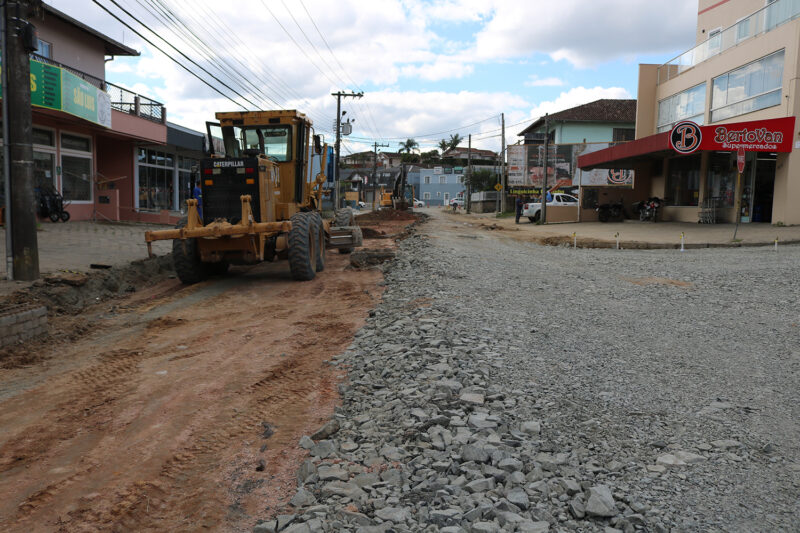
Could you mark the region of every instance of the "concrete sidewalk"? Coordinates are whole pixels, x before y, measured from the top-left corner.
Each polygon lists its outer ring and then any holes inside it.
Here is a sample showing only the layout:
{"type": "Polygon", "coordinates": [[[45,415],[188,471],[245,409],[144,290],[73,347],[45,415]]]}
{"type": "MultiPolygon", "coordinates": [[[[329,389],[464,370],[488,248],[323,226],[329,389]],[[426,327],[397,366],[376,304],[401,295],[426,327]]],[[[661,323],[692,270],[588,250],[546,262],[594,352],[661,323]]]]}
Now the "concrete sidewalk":
{"type": "MultiPolygon", "coordinates": [[[[134,260],[147,258],[147,249],[144,239],[144,232],[148,230],[169,228],[173,226],[133,223],[113,223],[81,221],[62,223],[52,223],[48,221],[40,223],[37,233],[40,269],[43,274],[61,271],[89,271],[91,264],[117,266],[129,263],[134,260]]],[[[5,229],[0,227],[0,248],[2,255],[0,262],[0,274],[4,280],[0,282],[0,293],[5,294],[27,284],[22,282],[9,282],[4,279],[6,271],[5,254],[5,229]]],[[[159,256],[171,252],[171,241],[158,241],[153,244],[153,252],[159,256]]]]}
{"type": "Polygon", "coordinates": [[[735,224],[706,224],[671,222],[643,222],[631,220],[605,223],[595,222],[550,224],[542,226],[534,224],[523,218],[516,225],[513,217],[498,218],[488,213],[466,215],[462,211],[454,215],[450,209],[442,209],[452,221],[498,227],[503,230],[521,232],[513,237],[547,244],[572,243],[572,234],[576,234],[578,246],[605,247],[616,244],[615,234],[619,232],[620,246],[630,248],[665,248],[680,247],[681,232],[685,237],[685,246],[689,248],[770,245],[778,238],[780,244],[800,244],[800,226],[779,227],[762,223],[740,224],[734,241],[735,224]]]}

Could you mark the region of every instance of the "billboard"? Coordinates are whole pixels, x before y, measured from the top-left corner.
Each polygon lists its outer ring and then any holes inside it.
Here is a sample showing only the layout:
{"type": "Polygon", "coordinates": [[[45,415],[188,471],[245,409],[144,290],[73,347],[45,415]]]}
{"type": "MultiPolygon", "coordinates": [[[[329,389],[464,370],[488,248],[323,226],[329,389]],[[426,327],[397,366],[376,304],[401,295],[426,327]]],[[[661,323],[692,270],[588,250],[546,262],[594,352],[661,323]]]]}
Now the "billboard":
{"type": "MultiPolygon", "coordinates": [[[[578,144],[549,144],[547,156],[547,187],[550,191],[556,188],[574,192],[579,186],[634,187],[634,171],[626,169],[582,171],[577,166],[578,157],[583,154],[607,148],[613,143],[582,143],[578,144]]],[[[508,190],[539,190],[543,185],[545,173],[545,146],[541,145],[512,145],[507,147],[508,155],[508,190]]]]}

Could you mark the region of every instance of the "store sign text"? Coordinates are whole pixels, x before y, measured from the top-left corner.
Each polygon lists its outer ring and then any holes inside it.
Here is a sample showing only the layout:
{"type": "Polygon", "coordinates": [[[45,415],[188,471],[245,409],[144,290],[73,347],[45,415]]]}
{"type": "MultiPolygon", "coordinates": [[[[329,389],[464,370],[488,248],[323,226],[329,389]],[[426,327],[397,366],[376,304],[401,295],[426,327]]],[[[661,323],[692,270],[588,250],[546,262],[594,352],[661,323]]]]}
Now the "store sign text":
{"type": "Polygon", "coordinates": [[[752,152],[790,152],[792,148],[792,142],[795,125],[795,116],[775,119],[725,124],[724,125],[698,126],[685,122],[677,125],[671,133],[670,142],[673,149],[681,153],[690,153],[696,150],[715,151],[735,151],[742,149],[752,152]]]}

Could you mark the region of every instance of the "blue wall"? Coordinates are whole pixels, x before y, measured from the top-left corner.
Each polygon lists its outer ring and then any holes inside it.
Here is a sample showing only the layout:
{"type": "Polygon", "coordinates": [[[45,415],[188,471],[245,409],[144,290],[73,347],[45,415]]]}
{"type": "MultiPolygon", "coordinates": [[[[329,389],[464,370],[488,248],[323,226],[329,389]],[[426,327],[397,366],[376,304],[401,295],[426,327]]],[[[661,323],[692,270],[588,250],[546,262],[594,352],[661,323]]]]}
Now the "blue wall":
{"type": "Polygon", "coordinates": [[[448,198],[447,203],[454,198],[465,192],[466,188],[464,184],[459,181],[465,176],[462,174],[448,173],[435,174],[433,169],[420,169],[419,174],[419,185],[417,194],[417,198],[422,201],[431,206],[438,206],[445,205],[445,194],[448,198]],[[425,181],[426,177],[430,178],[430,183],[426,185],[425,181]],[[445,178],[446,183],[440,183],[440,178],[445,178]],[[427,192],[431,198],[425,198],[427,192]]]}

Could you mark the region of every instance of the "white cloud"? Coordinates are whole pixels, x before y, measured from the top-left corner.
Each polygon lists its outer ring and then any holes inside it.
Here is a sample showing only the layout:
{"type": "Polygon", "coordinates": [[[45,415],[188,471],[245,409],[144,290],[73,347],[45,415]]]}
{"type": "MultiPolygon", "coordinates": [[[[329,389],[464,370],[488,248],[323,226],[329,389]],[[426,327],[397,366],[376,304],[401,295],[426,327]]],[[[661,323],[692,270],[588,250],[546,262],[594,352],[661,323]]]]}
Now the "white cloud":
{"type": "Polygon", "coordinates": [[[688,48],[693,44],[697,5],[696,0],[659,0],[655,1],[629,0],[606,0],[602,1],[564,0],[557,2],[507,2],[496,0],[492,18],[476,36],[476,55],[483,59],[517,57],[539,52],[549,54],[553,60],[566,60],[577,67],[586,67],[622,57],[630,57],[638,53],[664,53],[688,48]]]}
{"type": "Polygon", "coordinates": [[[524,84],[525,86],[530,87],[552,87],[561,86],[565,85],[565,82],[559,78],[555,77],[551,77],[540,79],[537,76],[533,75],[524,84]]]}
{"type": "Polygon", "coordinates": [[[474,71],[474,66],[456,59],[445,57],[438,57],[435,62],[417,66],[413,65],[404,66],[401,70],[402,75],[408,77],[418,77],[425,80],[432,81],[437,81],[447,79],[456,79],[471,75],[474,71]]]}
{"type": "Polygon", "coordinates": [[[554,101],[545,101],[541,102],[535,107],[530,110],[529,118],[538,118],[543,116],[547,113],[553,113],[595,101],[599,99],[628,99],[632,97],[626,89],[619,87],[610,87],[606,88],[597,86],[592,88],[580,87],[576,87],[561,93],[554,101]]]}

